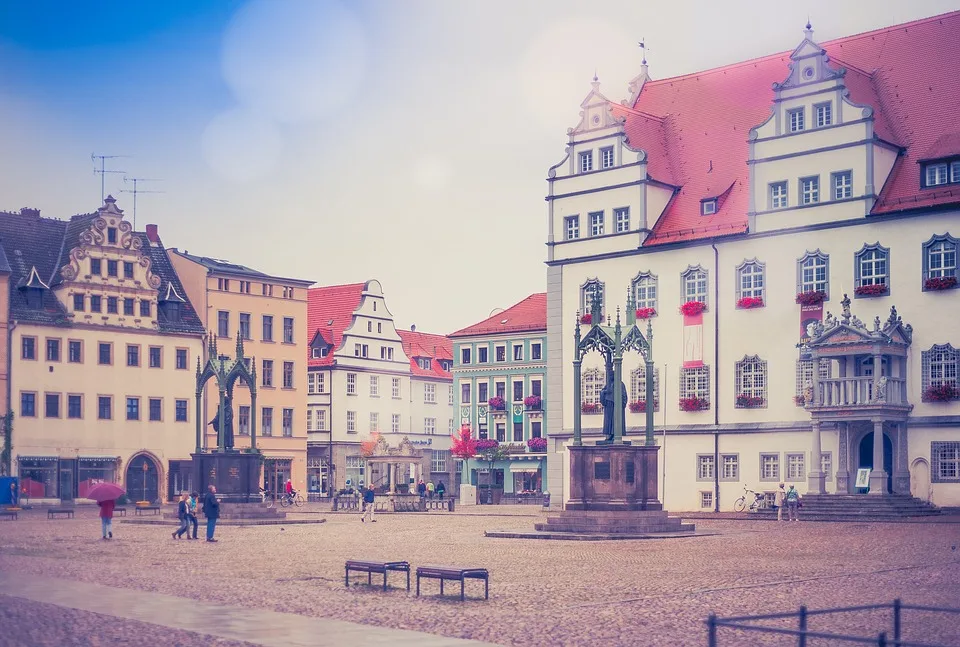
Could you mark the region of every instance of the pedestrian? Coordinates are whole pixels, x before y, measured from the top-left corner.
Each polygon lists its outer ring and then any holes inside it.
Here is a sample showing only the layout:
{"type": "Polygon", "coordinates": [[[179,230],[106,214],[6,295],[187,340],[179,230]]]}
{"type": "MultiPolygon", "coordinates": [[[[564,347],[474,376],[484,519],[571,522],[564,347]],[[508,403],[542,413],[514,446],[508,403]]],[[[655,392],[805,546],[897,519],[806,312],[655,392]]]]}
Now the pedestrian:
{"type": "Polygon", "coordinates": [[[446,488],[444,484],[441,479],[438,483],[436,487],[436,492],[440,500],[443,500],[446,488]]]}
{"type": "Polygon", "coordinates": [[[191,492],[188,501],[188,520],[192,526],[192,537],[190,536],[190,532],[188,530],[188,539],[197,540],[198,538],[198,520],[197,511],[199,496],[198,492],[191,492]]]}
{"type": "Polygon", "coordinates": [[[375,497],[375,493],[372,487],[368,487],[364,490],[363,499],[363,511],[361,515],[361,521],[364,522],[368,519],[372,522],[377,521],[374,519],[375,497]]]}
{"type": "Polygon", "coordinates": [[[417,483],[417,491],[420,498],[425,498],[426,494],[426,485],[422,479],[417,483]]]}
{"type": "Polygon", "coordinates": [[[431,479],[427,484],[426,486],[428,497],[428,498],[432,499],[434,495],[435,489],[434,483],[433,483],[431,479]]]}
{"type": "Polygon", "coordinates": [[[798,510],[800,503],[800,494],[795,488],[793,484],[790,484],[785,496],[788,509],[789,519],[791,521],[798,521],[798,510]]]}
{"type": "Polygon", "coordinates": [[[180,525],[178,529],[172,533],[172,539],[180,539],[185,532],[188,532],[189,525],[188,506],[188,496],[186,492],[182,492],[180,497],[177,510],[180,525]]]}
{"type": "Polygon", "coordinates": [[[777,510],[777,521],[782,522],[783,507],[785,502],[786,493],[784,483],[780,483],[778,489],[775,494],[774,502],[774,506],[777,510]]]}
{"type": "Polygon", "coordinates": [[[105,540],[112,539],[112,519],[115,506],[115,501],[113,500],[103,501],[97,503],[100,508],[99,517],[101,518],[102,532],[102,539],[105,540]]]}
{"type": "Polygon", "coordinates": [[[216,487],[213,485],[209,485],[203,501],[203,511],[206,518],[206,542],[216,542],[214,535],[216,525],[219,514],[219,510],[220,504],[216,497],[216,487]]]}
{"type": "Polygon", "coordinates": [[[16,480],[12,480],[10,484],[10,496],[11,498],[10,503],[12,507],[18,507],[18,490],[16,480]]]}

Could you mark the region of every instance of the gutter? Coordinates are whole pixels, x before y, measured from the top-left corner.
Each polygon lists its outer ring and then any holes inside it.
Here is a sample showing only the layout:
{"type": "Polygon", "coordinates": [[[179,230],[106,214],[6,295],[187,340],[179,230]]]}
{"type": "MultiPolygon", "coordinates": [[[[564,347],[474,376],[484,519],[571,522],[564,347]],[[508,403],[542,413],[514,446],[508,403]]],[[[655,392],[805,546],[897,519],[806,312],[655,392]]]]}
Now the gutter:
{"type": "Polygon", "coordinates": [[[715,429],[714,434],[714,512],[720,512],[720,489],[719,472],[720,468],[719,443],[719,365],[720,351],[719,312],[720,308],[719,299],[719,252],[715,243],[711,244],[714,254],[714,322],[714,373],[713,404],[715,429]]]}
{"type": "MultiPolygon", "coordinates": [[[[9,415],[13,410],[12,403],[12,334],[17,324],[11,318],[10,314],[11,312],[10,299],[8,299],[7,306],[7,346],[6,379],[7,417],[8,424],[13,425],[9,415]]],[[[9,434],[10,442],[10,453],[7,458],[8,462],[6,466],[8,476],[16,476],[20,473],[14,474],[13,465],[13,451],[14,445],[12,433],[12,429],[5,429],[4,432],[9,434]]]]}

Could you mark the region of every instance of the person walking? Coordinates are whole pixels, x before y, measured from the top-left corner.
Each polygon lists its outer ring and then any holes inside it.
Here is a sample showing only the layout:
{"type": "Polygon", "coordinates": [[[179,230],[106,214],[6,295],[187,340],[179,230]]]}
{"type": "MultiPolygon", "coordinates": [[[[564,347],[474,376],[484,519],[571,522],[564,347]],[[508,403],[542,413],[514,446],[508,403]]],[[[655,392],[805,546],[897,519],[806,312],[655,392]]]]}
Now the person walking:
{"type": "Polygon", "coordinates": [[[372,487],[368,487],[364,490],[363,497],[363,505],[364,509],[361,515],[361,521],[364,522],[369,519],[371,523],[377,521],[374,519],[375,497],[375,493],[372,487]]]}
{"type": "Polygon", "coordinates": [[[443,500],[446,488],[444,484],[441,479],[438,483],[436,487],[436,492],[440,500],[443,500]]]}
{"type": "Polygon", "coordinates": [[[115,507],[115,500],[99,501],[98,506],[100,507],[99,516],[101,520],[102,530],[102,539],[105,540],[112,539],[112,520],[115,507]]]}
{"type": "Polygon", "coordinates": [[[790,521],[799,521],[798,516],[798,510],[800,503],[800,494],[791,483],[785,495],[788,511],[790,521]]]}
{"type": "Polygon", "coordinates": [[[783,507],[785,504],[786,493],[784,483],[780,483],[778,489],[775,494],[774,505],[777,510],[777,521],[782,522],[783,507]]]}
{"type": "Polygon", "coordinates": [[[216,542],[214,535],[216,525],[219,514],[219,510],[220,504],[216,497],[216,487],[213,485],[209,485],[203,501],[203,511],[206,518],[206,542],[216,542]]]}
{"type": "Polygon", "coordinates": [[[190,536],[190,532],[187,533],[188,539],[197,540],[198,538],[198,520],[197,511],[199,495],[197,492],[191,492],[187,502],[188,521],[192,526],[192,537],[190,536]]]}
{"type": "Polygon", "coordinates": [[[177,510],[180,523],[180,525],[178,529],[172,533],[172,539],[180,539],[185,532],[188,532],[189,525],[188,506],[188,496],[186,492],[182,492],[180,497],[177,510]]]}
{"type": "Polygon", "coordinates": [[[434,495],[435,489],[434,483],[433,483],[431,479],[427,484],[426,486],[428,497],[428,498],[432,499],[434,495]]]}
{"type": "Polygon", "coordinates": [[[420,498],[426,498],[426,486],[425,482],[421,479],[417,485],[417,491],[420,498]]]}

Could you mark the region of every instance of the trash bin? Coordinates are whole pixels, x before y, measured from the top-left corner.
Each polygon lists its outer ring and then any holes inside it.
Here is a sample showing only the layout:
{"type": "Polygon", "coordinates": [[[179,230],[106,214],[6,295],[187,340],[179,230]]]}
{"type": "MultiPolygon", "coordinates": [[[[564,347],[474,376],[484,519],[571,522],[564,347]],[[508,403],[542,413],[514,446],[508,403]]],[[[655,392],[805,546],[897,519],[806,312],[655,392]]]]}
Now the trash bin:
{"type": "Polygon", "coordinates": [[[551,496],[549,492],[544,492],[543,495],[543,508],[549,508],[550,506],[550,498],[551,496]]]}

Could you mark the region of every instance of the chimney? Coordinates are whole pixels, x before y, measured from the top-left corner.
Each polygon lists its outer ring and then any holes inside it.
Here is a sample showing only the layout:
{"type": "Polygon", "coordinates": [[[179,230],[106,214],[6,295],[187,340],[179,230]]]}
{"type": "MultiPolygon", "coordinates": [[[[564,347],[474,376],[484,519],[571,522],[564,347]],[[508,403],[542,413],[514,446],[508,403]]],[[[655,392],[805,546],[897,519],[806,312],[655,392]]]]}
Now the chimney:
{"type": "Polygon", "coordinates": [[[148,239],[151,243],[159,243],[158,228],[157,224],[147,224],[145,230],[146,228],[146,235],[148,239]]]}
{"type": "Polygon", "coordinates": [[[410,327],[410,331],[413,332],[417,331],[416,330],[416,325],[414,324],[413,323],[410,327]]]}

